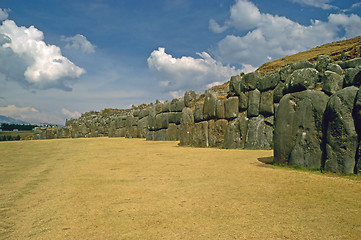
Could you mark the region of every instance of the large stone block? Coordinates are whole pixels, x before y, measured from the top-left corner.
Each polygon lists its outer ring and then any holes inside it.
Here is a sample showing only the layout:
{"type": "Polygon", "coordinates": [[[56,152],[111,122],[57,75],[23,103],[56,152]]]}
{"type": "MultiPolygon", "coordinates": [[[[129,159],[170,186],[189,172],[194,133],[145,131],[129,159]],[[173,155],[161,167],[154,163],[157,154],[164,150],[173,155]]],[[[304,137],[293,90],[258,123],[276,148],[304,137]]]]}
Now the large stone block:
{"type": "Polygon", "coordinates": [[[281,100],[275,116],[274,143],[274,158],[276,163],[302,167],[310,169],[319,168],[321,167],[322,150],[321,151],[322,131],[322,120],[328,99],[328,96],[324,93],[320,91],[310,90],[289,94],[286,94],[281,100]]]}
{"type": "Polygon", "coordinates": [[[180,137],[180,133],[179,128],[180,126],[173,123],[171,123],[170,125],[169,123],[168,129],[166,131],[166,135],[165,140],[168,141],[179,141],[180,137]]]}
{"type": "Polygon", "coordinates": [[[317,83],[319,78],[318,76],[318,72],[316,69],[312,68],[303,68],[305,69],[301,69],[294,71],[286,81],[286,86],[284,94],[285,93],[289,93],[302,91],[315,88],[316,84],[317,83]]]}
{"type": "Polygon", "coordinates": [[[301,61],[291,64],[292,70],[294,71],[299,69],[308,68],[315,68],[315,65],[310,62],[306,60],[301,60],[301,61]]]}
{"type": "Polygon", "coordinates": [[[352,85],[356,86],[360,86],[361,82],[361,66],[359,67],[353,68],[349,68],[345,70],[345,73],[343,87],[352,86],[352,85]]]}
{"type": "Polygon", "coordinates": [[[331,63],[331,59],[332,60],[330,56],[326,55],[321,55],[317,56],[317,63],[316,67],[317,71],[322,72],[326,71],[327,69],[328,64],[331,63]]]}
{"type": "Polygon", "coordinates": [[[344,74],[343,73],[343,70],[340,65],[334,63],[330,63],[327,65],[327,69],[325,70],[330,71],[331,71],[340,75],[344,74]]]}
{"type": "Polygon", "coordinates": [[[154,132],[154,141],[166,141],[166,139],[167,129],[161,129],[154,132]]]}
{"type": "Polygon", "coordinates": [[[219,119],[224,119],[225,117],[225,101],[222,99],[218,99],[216,105],[216,118],[219,119]]]}
{"type": "Polygon", "coordinates": [[[232,121],[230,121],[227,128],[226,129],[224,143],[224,148],[228,149],[243,148],[244,148],[247,130],[248,123],[248,119],[245,112],[242,112],[237,118],[232,121]]]}
{"type": "Polygon", "coordinates": [[[338,91],[342,89],[343,83],[343,77],[340,75],[334,72],[330,71],[325,71],[323,75],[322,82],[322,89],[326,94],[330,95],[334,94],[338,91]]]}
{"type": "Polygon", "coordinates": [[[273,72],[267,73],[262,77],[259,80],[257,84],[257,89],[258,89],[262,92],[274,89],[280,81],[280,75],[279,71],[275,71],[273,72]]]}
{"type": "Polygon", "coordinates": [[[208,91],[206,94],[205,99],[203,112],[203,116],[205,120],[214,119],[216,116],[216,109],[217,97],[215,94],[215,93],[208,91]]]}
{"type": "Polygon", "coordinates": [[[346,68],[354,68],[360,66],[361,66],[361,58],[356,58],[349,60],[345,62],[346,68]]]}
{"type": "Polygon", "coordinates": [[[257,89],[254,90],[249,92],[248,101],[247,117],[255,117],[259,115],[260,99],[260,91],[257,89]]]}
{"type": "Polygon", "coordinates": [[[264,92],[261,93],[260,102],[260,114],[261,114],[266,117],[273,115],[274,115],[274,111],[273,100],[274,98],[272,89],[268,91],[264,92]]]}
{"type": "Polygon", "coordinates": [[[190,146],[192,143],[193,136],[194,122],[194,118],[193,111],[189,108],[184,108],[182,112],[181,122],[180,127],[180,145],[183,146],[190,146]]]}
{"type": "Polygon", "coordinates": [[[229,119],[233,119],[237,117],[239,112],[239,98],[237,97],[231,97],[225,100],[225,118],[229,119]]]}
{"type": "Polygon", "coordinates": [[[241,91],[239,98],[239,111],[242,112],[246,110],[247,110],[248,106],[248,98],[249,92],[244,93],[242,92],[241,91]]]}
{"type": "Polygon", "coordinates": [[[168,113],[161,113],[156,115],[156,130],[165,129],[169,128],[168,127],[169,122],[168,121],[168,113]]]}
{"type": "Polygon", "coordinates": [[[200,102],[198,102],[195,107],[194,116],[194,120],[195,122],[199,122],[204,120],[203,114],[204,108],[204,103],[200,102]]]}
{"type": "Polygon", "coordinates": [[[138,121],[138,127],[137,125],[138,134],[137,134],[139,138],[145,138],[147,134],[148,130],[148,118],[150,117],[146,116],[148,117],[144,117],[138,121]]]}
{"type": "Polygon", "coordinates": [[[324,170],[332,172],[345,174],[354,173],[356,161],[355,163],[358,141],[358,139],[353,116],[354,106],[356,96],[358,88],[351,86],[343,89],[331,96],[327,104],[326,110],[324,114],[324,142],[325,152],[323,162],[324,170]]]}
{"type": "Polygon", "coordinates": [[[259,81],[260,77],[260,73],[256,71],[244,75],[241,81],[240,86],[240,90],[243,92],[250,91],[256,89],[258,81],[259,81]]]}
{"type": "Polygon", "coordinates": [[[245,148],[248,149],[272,149],[273,145],[273,128],[265,123],[264,118],[261,114],[260,116],[251,118],[249,119],[245,143],[245,148]]]}
{"type": "Polygon", "coordinates": [[[197,96],[195,92],[188,90],[190,91],[186,91],[184,95],[184,101],[185,107],[187,107],[191,108],[195,105],[197,96]]]}
{"type": "Polygon", "coordinates": [[[192,146],[199,147],[209,147],[208,132],[208,122],[206,121],[201,121],[203,122],[195,123],[194,127],[194,131],[192,137],[192,146]]]}
{"type": "Polygon", "coordinates": [[[230,86],[229,84],[230,92],[233,93],[235,95],[239,96],[241,92],[241,85],[240,85],[242,80],[242,76],[236,75],[238,76],[232,76],[230,80],[230,86]]]}
{"type": "Polygon", "coordinates": [[[225,119],[220,119],[216,121],[214,120],[210,120],[208,123],[208,128],[209,146],[212,147],[223,147],[226,130],[228,126],[228,121],[225,119]]]}

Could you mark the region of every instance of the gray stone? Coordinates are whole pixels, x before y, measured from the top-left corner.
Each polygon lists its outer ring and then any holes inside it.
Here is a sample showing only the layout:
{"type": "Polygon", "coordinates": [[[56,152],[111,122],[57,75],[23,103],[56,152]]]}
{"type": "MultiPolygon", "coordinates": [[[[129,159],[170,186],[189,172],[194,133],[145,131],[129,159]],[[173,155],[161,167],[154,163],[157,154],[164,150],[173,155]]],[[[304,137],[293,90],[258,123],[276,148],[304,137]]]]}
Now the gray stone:
{"type": "Polygon", "coordinates": [[[216,121],[214,120],[210,120],[208,123],[208,128],[209,146],[212,147],[222,147],[224,144],[225,133],[228,125],[228,121],[225,119],[220,119],[216,121]]]}
{"type": "Polygon", "coordinates": [[[154,141],[155,132],[153,131],[148,131],[147,135],[146,136],[146,140],[149,141],[154,141]]]}
{"type": "Polygon", "coordinates": [[[138,135],[138,131],[137,126],[129,126],[131,127],[126,127],[125,130],[125,137],[128,138],[136,138],[138,137],[137,133],[138,135]]]}
{"type": "Polygon", "coordinates": [[[355,68],[351,68],[345,69],[345,75],[344,80],[343,87],[352,86],[352,85],[356,86],[360,86],[361,82],[361,67],[357,67],[355,68]]]}
{"type": "Polygon", "coordinates": [[[248,106],[248,97],[249,93],[248,92],[244,93],[242,93],[244,92],[240,93],[239,100],[239,111],[242,112],[246,110],[247,110],[248,106]]]}
{"type": "Polygon", "coordinates": [[[313,90],[305,90],[307,91],[298,92],[290,94],[286,94],[281,100],[275,116],[274,141],[274,159],[277,164],[286,164],[310,169],[319,168],[321,167],[321,162],[322,152],[321,148],[322,132],[322,118],[329,97],[324,92],[313,90]]]}
{"type": "Polygon", "coordinates": [[[199,122],[204,120],[203,114],[204,108],[204,103],[200,102],[198,102],[195,107],[194,116],[194,120],[195,122],[199,122]]]}
{"type": "Polygon", "coordinates": [[[197,97],[196,93],[193,91],[189,91],[191,90],[187,91],[186,91],[184,95],[184,101],[185,107],[187,107],[191,108],[195,105],[196,101],[196,97],[197,97]]]}
{"type": "Polygon", "coordinates": [[[148,116],[149,115],[149,111],[148,108],[143,108],[145,109],[141,109],[139,114],[139,118],[141,119],[148,116]]]}
{"type": "Polygon", "coordinates": [[[230,119],[236,118],[238,116],[239,110],[239,101],[238,97],[231,97],[225,100],[225,118],[230,119]]]}
{"type": "Polygon", "coordinates": [[[343,70],[340,65],[334,63],[330,63],[327,65],[327,69],[325,70],[330,71],[331,71],[340,75],[344,74],[343,73],[343,70]]]}
{"type": "Polygon", "coordinates": [[[171,123],[176,123],[177,121],[177,112],[169,112],[168,115],[168,122],[171,123]]]}
{"type": "Polygon", "coordinates": [[[162,106],[162,110],[163,114],[165,112],[170,112],[171,107],[171,103],[169,101],[165,101],[162,106]]]}
{"type": "Polygon", "coordinates": [[[176,112],[175,117],[176,120],[175,123],[176,124],[178,125],[181,124],[182,114],[182,112],[176,112]]]}
{"type": "Polygon", "coordinates": [[[214,119],[216,116],[216,107],[217,97],[215,94],[215,93],[208,91],[206,94],[205,98],[203,116],[205,120],[207,120],[214,119]]]}
{"type": "Polygon", "coordinates": [[[173,112],[182,112],[183,108],[185,107],[184,103],[184,99],[182,98],[178,99],[173,99],[171,102],[171,109],[169,109],[173,112]]]}
{"type": "Polygon", "coordinates": [[[312,68],[303,68],[305,69],[301,69],[294,71],[286,81],[286,84],[285,93],[289,93],[303,91],[308,89],[312,89],[316,87],[316,83],[318,82],[318,72],[316,69],[312,68]]]}
{"type": "Polygon", "coordinates": [[[162,130],[155,131],[154,134],[154,141],[166,141],[166,137],[167,129],[160,129],[162,130]]]}
{"type": "Polygon", "coordinates": [[[193,111],[189,108],[184,108],[182,112],[182,115],[180,127],[180,145],[183,146],[190,146],[192,143],[194,124],[194,118],[193,111]]]}
{"type": "Polygon", "coordinates": [[[325,71],[325,72],[322,79],[322,89],[326,94],[330,95],[334,94],[338,91],[342,89],[343,83],[343,77],[336,73],[331,71],[325,71]]]}
{"type": "Polygon", "coordinates": [[[316,67],[317,71],[322,72],[326,71],[327,69],[328,64],[331,63],[331,57],[327,55],[321,55],[317,56],[317,63],[316,67]]]}
{"type": "Polygon", "coordinates": [[[261,114],[260,116],[251,118],[249,119],[248,124],[245,145],[244,147],[247,149],[271,149],[273,145],[273,128],[270,126],[266,125],[264,121],[264,118],[261,114]]]}
{"type": "Polygon", "coordinates": [[[260,91],[257,89],[254,90],[249,92],[248,101],[247,117],[255,117],[259,115],[260,97],[260,91]]]}
{"type": "Polygon", "coordinates": [[[230,80],[230,86],[229,84],[230,92],[233,93],[235,95],[239,96],[241,92],[241,86],[242,76],[238,76],[240,75],[236,76],[232,76],[230,80]]]}
{"type": "Polygon", "coordinates": [[[224,119],[225,117],[225,100],[221,99],[218,99],[216,105],[216,118],[219,119],[224,119]]]}
{"type": "Polygon", "coordinates": [[[288,64],[286,65],[281,67],[279,71],[280,75],[280,80],[283,82],[285,82],[290,75],[292,74],[293,70],[290,64],[288,64]]]}
{"type": "Polygon", "coordinates": [[[357,93],[354,106],[353,116],[355,120],[355,129],[358,135],[358,147],[356,159],[356,164],[355,173],[358,173],[356,174],[361,175],[361,90],[361,86],[357,93]]]}
{"type": "Polygon", "coordinates": [[[354,68],[360,66],[361,66],[361,58],[356,58],[349,60],[345,62],[346,68],[354,68]]]}
{"type": "Polygon", "coordinates": [[[273,98],[274,100],[273,92],[274,91],[270,90],[269,91],[261,93],[260,102],[260,114],[261,114],[266,117],[273,115],[274,115],[273,98]]]}
{"type": "Polygon", "coordinates": [[[146,117],[141,118],[138,122],[137,128],[138,132],[137,134],[139,138],[145,138],[148,132],[148,116],[146,117]]]}
{"type": "Polygon", "coordinates": [[[225,135],[224,141],[224,145],[223,147],[227,149],[244,148],[247,130],[248,122],[248,117],[247,119],[246,114],[245,112],[240,114],[237,118],[232,121],[230,121],[226,130],[225,135]]]}
{"type": "Polygon", "coordinates": [[[243,92],[250,91],[256,89],[258,80],[260,79],[260,73],[256,71],[244,75],[241,81],[240,86],[240,90],[243,92]]]}
{"type": "Polygon", "coordinates": [[[166,135],[165,140],[168,141],[179,141],[180,136],[178,135],[180,134],[179,129],[179,125],[177,125],[173,123],[171,124],[169,124],[169,126],[167,130],[166,131],[166,135]]]}
{"type": "Polygon", "coordinates": [[[327,104],[326,110],[324,114],[324,142],[325,152],[323,162],[324,170],[326,171],[345,174],[354,173],[355,165],[356,164],[355,159],[358,143],[357,134],[353,117],[353,109],[358,88],[351,86],[352,87],[347,87],[339,91],[335,94],[331,96],[327,104]]]}
{"type": "Polygon", "coordinates": [[[168,123],[169,125],[168,118],[168,113],[161,113],[156,115],[156,130],[164,129],[168,128],[168,123]]]}
{"type": "Polygon", "coordinates": [[[283,96],[284,89],[285,87],[285,83],[281,82],[276,86],[276,88],[274,90],[274,95],[273,93],[274,98],[273,99],[274,103],[279,103],[281,99],[283,96]]]}
{"type": "Polygon", "coordinates": [[[206,121],[201,121],[203,122],[195,123],[194,128],[192,139],[192,146],[199,147],[209,147],[208,136],[208,122],[206,121]]]}
{"type": "Polygon", "coordinates": [[[269,90],[274,89],[280,81],[280,75],[279,71],[275,71],[273,72],[267,73],[262,77],[259,80],[257,84],[257,89],[258,89],[262,92],[269,90]]]}
{"type": "Polygon", "coordinates": [[[164,104],[158,101],[155,105],[155,112],[156,114],[160,114],[162,111],[163,105],[164,104]]]}
{"type": "Polygon", "coordinates": [[[291,66],[293,70],[294,71],[299,69],[308,68],[315,68],[315,65],[310,62],[306,60],[301,60],[301,61],[291,64],[291,66]]]}

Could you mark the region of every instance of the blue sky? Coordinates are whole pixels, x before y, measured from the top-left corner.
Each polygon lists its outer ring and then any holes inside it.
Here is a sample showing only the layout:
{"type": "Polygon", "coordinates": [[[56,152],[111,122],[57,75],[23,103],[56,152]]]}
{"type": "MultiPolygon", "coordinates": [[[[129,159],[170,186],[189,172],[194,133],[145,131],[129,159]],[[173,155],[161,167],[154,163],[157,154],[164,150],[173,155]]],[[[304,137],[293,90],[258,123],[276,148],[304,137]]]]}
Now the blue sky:
{"type": "Polygon", "coordinates": [[[249,0],[121,0],[79,0],[75,1],[63,0],[33,0],[1,0],[0,8],[0,114],[31,122],[49,122],[63,125],[65,120],[91,110],[100,110],[104,108],[127,108],[132,104],[136,105],[179,97],[187,90],[203,91],[211,86],[228,81],[230,76],[253,70],[265,62],[314,47],[325,43],[361,35],[361,2],[348,0],[275,0],[271,1],[249,0]]]}

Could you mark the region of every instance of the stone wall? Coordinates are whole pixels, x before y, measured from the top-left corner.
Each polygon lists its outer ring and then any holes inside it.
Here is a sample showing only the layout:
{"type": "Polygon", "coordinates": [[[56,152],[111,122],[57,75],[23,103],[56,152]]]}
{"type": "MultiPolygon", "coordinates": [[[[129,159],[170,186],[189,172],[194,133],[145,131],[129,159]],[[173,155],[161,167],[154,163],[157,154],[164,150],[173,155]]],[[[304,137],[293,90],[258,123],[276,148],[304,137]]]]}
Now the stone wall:
{"type": "Polygon", "coordinates": [[[143,138],[156,141],[179,141],[182,146],[258,149],[274,149],[275,163],[295,166],[312,169],[316,168],[338,173],[359,173],[361,168],[360,154],[361,124],[361,94],[359,89],[361,82],[361,58],[332,63],[329,56],[319,55],[316,65],[306,60],[284,66],[278,70],[266,73],[256,71],[248,74],[232,77],[228,86],[221,88],[213,88],[199,94],[188,90],[183,97],[169,101],[145,104],[125,110],[107,109],[100,112],[91,111],[83,114],[80,118],[68,120],[65,127],[51,128],[36,128],[34,134],[34,139],[45,139],[71,137],[98,137],[105,136],[114,137],[143,138]]]}

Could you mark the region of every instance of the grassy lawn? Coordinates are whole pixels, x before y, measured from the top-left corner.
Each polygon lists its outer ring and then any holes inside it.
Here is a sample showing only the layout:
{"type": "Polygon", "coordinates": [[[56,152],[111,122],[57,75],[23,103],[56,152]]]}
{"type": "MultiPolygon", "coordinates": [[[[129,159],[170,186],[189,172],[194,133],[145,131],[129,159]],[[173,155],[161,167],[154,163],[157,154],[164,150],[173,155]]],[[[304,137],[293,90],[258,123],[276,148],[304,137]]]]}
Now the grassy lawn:
{"type": "Polygon", "coordinates": [[[142,139],[106,138],[95,138],[91,139],[61,139],[32,141],[0,142],[0,239],[358,239],[361,235],[361,178],[352,179],[309,172],[275,168],[258,160],[272,157],[272,151],[226,150],[222,149],[178,147],[176,142],[148,142],[142,139]]]}

